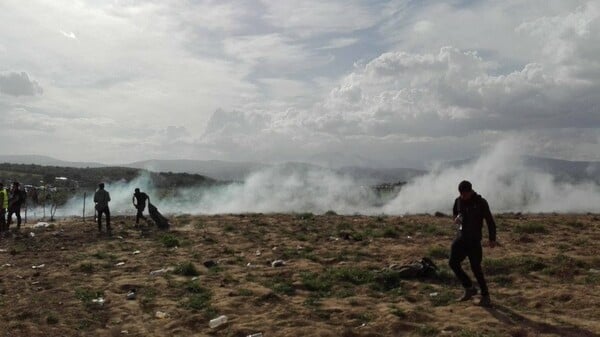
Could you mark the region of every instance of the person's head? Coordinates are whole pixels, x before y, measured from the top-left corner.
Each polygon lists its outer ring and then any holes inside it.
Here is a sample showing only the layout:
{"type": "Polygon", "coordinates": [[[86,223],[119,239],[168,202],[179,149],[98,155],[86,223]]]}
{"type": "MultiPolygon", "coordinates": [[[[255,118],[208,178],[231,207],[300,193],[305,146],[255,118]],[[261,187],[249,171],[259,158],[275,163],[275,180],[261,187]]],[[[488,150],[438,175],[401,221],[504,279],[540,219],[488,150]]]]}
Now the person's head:
{"type": "Polygon", "coordinates": [[[20,185],[19,182],[15,181],[14,183],[13,181],[12,188],[14,189],[18,189],[20,185]]]}
{"type": "Polygon", "coordinates": [[[134,190],[136,194],[140,193],[140,189],[139,188],[135,188],[135,190],[134,190]]]}
{"type": "Polygon", "coordinates": [[[460,194],[460,198],[464,200],[466,200],[470,199],[473,194],[472,184],[468,181],[464,180],[459,183],[458,188],[460,194]]]}
{"type": "Polygon", "coordinates": [[[99,183],[98,186],[98,188],[102,190],[103,188],[104,190],[105,184],[103,183],[99,183]]]}

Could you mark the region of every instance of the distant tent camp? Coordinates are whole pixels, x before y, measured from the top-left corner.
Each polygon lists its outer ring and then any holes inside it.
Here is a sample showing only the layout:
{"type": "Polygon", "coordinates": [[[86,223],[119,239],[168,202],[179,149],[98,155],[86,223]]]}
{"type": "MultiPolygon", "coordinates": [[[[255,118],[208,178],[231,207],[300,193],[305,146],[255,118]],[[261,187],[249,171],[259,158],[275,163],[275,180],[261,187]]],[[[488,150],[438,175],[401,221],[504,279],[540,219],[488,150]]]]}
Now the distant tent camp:
{"type": "Polygon", "coordinates": [[[158,211],[157,207],[150,203],[148,204],[149,214],[150,216],[155,223],[159,229],[165,230],[169,230],[170,225],[169,221],[158,211]]]}

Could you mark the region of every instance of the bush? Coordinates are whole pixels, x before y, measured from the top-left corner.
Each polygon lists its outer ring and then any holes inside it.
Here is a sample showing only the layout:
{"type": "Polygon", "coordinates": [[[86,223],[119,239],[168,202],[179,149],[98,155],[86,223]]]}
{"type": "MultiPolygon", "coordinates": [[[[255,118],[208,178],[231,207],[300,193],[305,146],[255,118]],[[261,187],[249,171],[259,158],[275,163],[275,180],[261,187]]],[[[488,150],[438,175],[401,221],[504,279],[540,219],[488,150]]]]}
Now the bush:
{"type": "Polygon", "coordinates": [[[184,262],[186,263],[181,263],[176,267],[175,272],[177,274],[185,276],[197,276],[200,274],[199,273],[195,266],[192,262],[184,262]]]}
{"type": "Polygon", "coordinates": [[[167,234],[160,237],[160,240],[165,247],[170,248],[180,246],[180,242],[179,241],[175,236],[168,234],[167,234]]]}

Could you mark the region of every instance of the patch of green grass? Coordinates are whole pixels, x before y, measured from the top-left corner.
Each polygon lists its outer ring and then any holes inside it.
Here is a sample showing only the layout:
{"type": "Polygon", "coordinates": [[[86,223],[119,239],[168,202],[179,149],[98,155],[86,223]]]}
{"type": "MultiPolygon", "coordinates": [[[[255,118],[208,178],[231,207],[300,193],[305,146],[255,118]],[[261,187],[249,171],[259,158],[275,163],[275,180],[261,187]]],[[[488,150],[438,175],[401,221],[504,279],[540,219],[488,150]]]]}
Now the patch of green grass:
{"type": "Polygon", "coordinates": [[[117,258],[114,254],[110,254],[103,251],[97,251],[96,253],[92,254],[92,257],[102,260],[106,260],[115,261],[117,260],[117,258]]]}
{"type": "Polygon", "coordinates": [[[351,283],[355,285],[360,285],[368,283],[373,280],[373,274],[371,271],[356,267],[343,267],[339,268],[329,269],[328,273],[332,279],[338,282],[347,282],[351,283]]]}
{"type": "Polygon", "coordinates": [[[380,273],[374,274],[373,281],[371,288],[378,291],[382,291],[386,292],[400,287],[402,283],[402,278],[400,272],[392,270],[385,270],[380,273]]]}
{"type": "Polygon", "coordinates": [[[152,310],[154,306],[154,302],[157,294],[157,292],[154,288],[148,287],[144,287],[146,288],[142,288],[138,293],[138,295],[140,298],[139,304],[143,311],[148,312],[152,310]]]}
{"type": "Polygon", "coordinates": [[[584,282],[589,285],[600,285],[600,274],[598,273],[593,273],[595,274],[590,274],[586,276],[584,282]]]}
{"type": "Polygon", "coordinates": [[[515,233],[526,234],[544,234],[548,233],[548,231],[545,226],[544,224],[532,222],[526,222],[528,223],[517,224],[514,228],[515,233]]]}
{"type": "Polygon", "coordinates": [[[59,323],[59,319],[55,313],[50,313],[46,318],[46,323],[49,325],[54,325],[59,323]]]}
{"type": "Polygon", "coordinates": [[[408,315],[407,314],[404,310],[395,306],[390,306],[390,313],[391,313],[395,316],[402,319],[406,319],[408,315]]]}
{"type": "Polygon", "coordinates": [[[389,225],[388,224],[383,230],[381,234],[382,237],[387,238],[396,238],[400,237],[401,234],[395,226],[389,225]]]}
{"type": "Polygon", "coordinates": [[[446,247],[437,246],[435,247],[431,247],[428,251],[428,256],[434,259],[448,259],[450,256],[450,252],[448,248],[446,247]]]}
{"type": "Polygon", "coordinates": [[[239,289],[237,293],[240,296],[245,297],[249,297],[254,295],[254,292],[252,290],[243,288],[241,289],[239,289]]]}
{"type": "Polygon", "coordinates": [[[303,303],[305,306],[315,308],[321,306],[320,297],[312,295],[311,295],[307,297],[307,298],[303,303]]]}
{"type": "Polygon", "coordinates": [[[94,290],[87,288],[79,288],[75,290],[75,297],[80,300],[88,307],[90,307],[95,304],[92,300],[102,297],[103,297],[104,293],[103,291],[94,290]]]}
{"type": "Polygon", "coordinates": [[[428,325],[424,325],[416,328],[415,332],[420,336],[428,337],[429,336],[436,336],[439,334],[439,330],[436,328],[432,326],[428,325]]]}
{"type": "Polygon", "coordinates": [[[160,237],[160,242],[167,248],[171,248],[180,246],[180,241],[174,236],[170,234],[165,234],[160,237]]]}
{"type": "Polygon", "coordinates": [[[328,294],[331,290],[333,286],[333,280],[324,273],[304,272],[300,274],[303,286],[310,291],[317,292],[323,295],[328,294]]]}
{"type": "Polygon", "coordinates": [[[441,306],[446,306],[455,301],[455,295],[451,292],[447,290],[439,290],[441,291],[437,291],[437,296],[433,296],[429,295],[429,298],[431,303],[434,307],[441,306]]]}
{"type": "Polygon", "coordinates": [[[503,287],[507,287],[512,285],[514,282],[514,278],[509,275],[498,275],[491,278],[491,281],[503,287]]]}
{"type": "Polygon", "coordinates": [[[529,255],[519,255],[517,256],[495,259],[488,259],[484,260],[483,265],[486,274],[491,275],[507,275],[513,272],[517,272],[523,274],[538,271],[545,269],[548,266],[542,258],[529,255]]]}
{"type": "Polygon", "coordinates": [[[290,278],[286,275],[276,275],[262,283],[263,285],[273,290],[275,293],[288,295],[291,296],[295,294],[295,289],[290,278]]]}
{"type": "Polygon", "coordinates": [[[180,263],[175,269],[175,274],[177,274],[185,276],[197,276],[200,274],[199,273],[195,266],[192,262],[183,262],[185,263],[180,263]]]}
{"type": "Polygon", "coordinates": [[[458,330],[456,336],[459,337],[494,337],[501,336],[495,333],[486,333],[473,331],[465,329],[458,330]]]}
{"type": "Polygon", "coordinates": [[[559,254],[551,259],[550,263],[543,271],[545,274],[556,277],[562,280],[569,280],[573,279],[576,275],[580,274],[581,270],[586,268],[589,266],[585,262],[568,256],[563,254],[559,254]]]}
{"type": "Polygon", "coordinates": [[[88,262],[84,262],[79,265],[77,269],[81,272],[88,274],[93,274],[95,269],[93,264],[88,262]]]}

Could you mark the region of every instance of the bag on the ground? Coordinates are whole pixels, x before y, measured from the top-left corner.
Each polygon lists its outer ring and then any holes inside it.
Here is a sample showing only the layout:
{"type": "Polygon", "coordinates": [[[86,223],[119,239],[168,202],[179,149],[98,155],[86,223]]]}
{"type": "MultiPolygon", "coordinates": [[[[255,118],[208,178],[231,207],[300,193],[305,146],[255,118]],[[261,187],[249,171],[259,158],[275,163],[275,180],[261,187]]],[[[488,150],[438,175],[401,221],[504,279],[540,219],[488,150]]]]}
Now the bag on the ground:
{"type": "Polygon", "coordinates": [[[414,261],[409,263],[401,266],[393,266],[389,268],[399,273],[399,277],[408,279],[413,278],[436,277],[439,269],[432,260],[424,256],[420,261],[414,261]]]}
{"type": "Polygon", "coordinates": [[[151,218],[155,223],[159,229],[168,230],[170,226],[168,219],[167,219],[158,211],[157,207],[150,203],[148,203],[148,206],[149,214],[151,218]]]}

